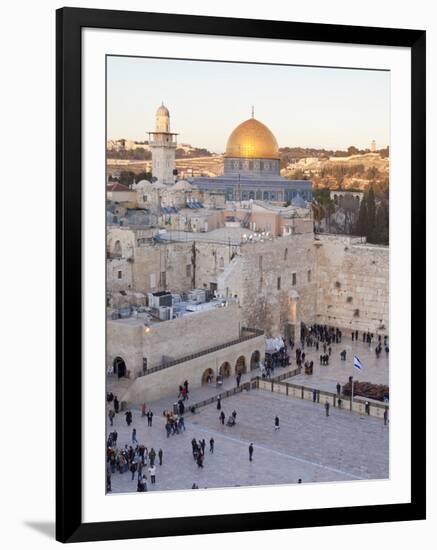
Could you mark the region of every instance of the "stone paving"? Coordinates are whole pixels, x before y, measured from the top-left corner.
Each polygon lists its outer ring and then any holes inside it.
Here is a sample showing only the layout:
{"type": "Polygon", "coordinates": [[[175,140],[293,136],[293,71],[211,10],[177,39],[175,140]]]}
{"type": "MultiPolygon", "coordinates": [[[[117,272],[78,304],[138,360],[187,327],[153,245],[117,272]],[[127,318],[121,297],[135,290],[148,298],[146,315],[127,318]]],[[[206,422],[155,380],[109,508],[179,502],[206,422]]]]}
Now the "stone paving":
{"type": "MultiPolygon", "coordinates": [[[[157,465],[156,485],[148,484],[148,491],[188,489],[195,483],[201,488],[285,484],[297,483],[301,477],[302,483],[347,480],[388,478],[388,427],[379,419],[331,408],[330,416],[326,417],[323,405],[260,390],[243,391],[221,402],[227,418],[233,410],[237,410],[237,423],[235,427],[222,426],[219,421],[217,408],[215,404],[204,407],[194,415],[185,415],[186,431],[181,434],[166,437],[163,418],[156,409],[152,427],[147,427],[146,419],[142,419],[139,411],[133,410],[133,424],[128,429],[123,412],[117,415],[112,429],[118,430],[118,446],[131,443],[132,428],[136,427],[138,440],[149,448],[162,449],[164,454],[162,466],[157,465]],[[207,440],[204,469],[199,468],[192,458],[191,441],[193,437],[207,440]],[[253,462],[248,461],[248,446],[251,441],[254,446],[253,462]],[[212,436],[215,441],[215,454],[209,454],[209,441],[212,436]],[[274,431],[274,418],[277,414],[280,419],[280,430],[274,431]]],[[[130,472],[121,475],[117,472],[112,475],[112,493],[136,491],[136,480],[132,481],[130,472]]]]}
{"type": "Polygon", "coordinates": [[[362,342],[360,333],[358,342],[352,341],[350,332],[344,330],[341,343],[331,345],[332,351],[328,367],[320,365],[320,354],[324,353],[321,345],[318,352],[314,347],[305,347],[306,359],[314,361],[314,368],[312,376],[302,373],[286,381],[306,386],[336,393],[336,383],[345,384],[350,376],[354,376],[354,380],[389,385],[389,356],[383,350],[378,360],[374,351],[375,345],[370,346],[362,342]],[[353,358],[354,354],[358,356],[364,368],[360,370],[353,367],[353,358]],[[346,350],[346,362],[340,359],[341,350],[346,350]]]}

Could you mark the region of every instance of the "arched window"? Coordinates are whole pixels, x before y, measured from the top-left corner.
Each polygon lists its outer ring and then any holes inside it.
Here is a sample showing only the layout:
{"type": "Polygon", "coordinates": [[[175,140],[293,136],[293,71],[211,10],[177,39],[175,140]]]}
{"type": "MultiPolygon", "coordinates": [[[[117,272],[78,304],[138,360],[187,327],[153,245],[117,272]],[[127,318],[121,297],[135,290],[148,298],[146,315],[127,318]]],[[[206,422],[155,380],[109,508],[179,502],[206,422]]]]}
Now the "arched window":
{"type": "Polygon", "coordinates": [[[113,254],[116,257],[122,258],[122,249],[121,244],[119,240],[117,240],[114,245],[113,254]]]}
{"type": "Polygon", "coordinates": [[[220,270],[224,270],[224,259],[225,258],[221,257],[219,259],[219,268],[220,270]]]}

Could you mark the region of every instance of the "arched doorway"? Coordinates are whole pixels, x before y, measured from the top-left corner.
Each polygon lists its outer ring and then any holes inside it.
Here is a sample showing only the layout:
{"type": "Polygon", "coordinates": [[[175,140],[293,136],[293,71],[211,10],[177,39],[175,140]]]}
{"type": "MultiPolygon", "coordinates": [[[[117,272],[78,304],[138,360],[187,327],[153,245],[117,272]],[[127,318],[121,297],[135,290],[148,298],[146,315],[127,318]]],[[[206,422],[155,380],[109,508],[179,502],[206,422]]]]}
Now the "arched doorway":
{"type": "Polygon", "coordinates": [[[230,376],[231,374],[231,367],[229,363],[230,362],[225,362],[220,366],[219,370],[219,374],[224,378],[226,378],[230,376]]]}
{"type": "Polygon", "coordinates": [[[118,376],[118,378],[125,377],[126,375],[126,365],[124,360],[120,357],[116,357],[113,362],[114,371],[118,376]]]}
{"type": "Polygon", "coordinates": [[[252,370],[256,370],[254,369],[258,368],[260,361],[260,352],[257,350],[252,353],[250,363],[250,369],[252,370]]]}
{"type": "Polygon", "coordinates": [[[201,380],[201,384],[204,385],[213,382],[214,378],[214,372],[210,367],[203,372],[201,380]]]}
{"type": "Polygon", "coordinates": [[[235,366],[235,374],[244,374],[246,371],[246,365],[245,358],[244,356],[240,356],[237,360],[235,366]]]}

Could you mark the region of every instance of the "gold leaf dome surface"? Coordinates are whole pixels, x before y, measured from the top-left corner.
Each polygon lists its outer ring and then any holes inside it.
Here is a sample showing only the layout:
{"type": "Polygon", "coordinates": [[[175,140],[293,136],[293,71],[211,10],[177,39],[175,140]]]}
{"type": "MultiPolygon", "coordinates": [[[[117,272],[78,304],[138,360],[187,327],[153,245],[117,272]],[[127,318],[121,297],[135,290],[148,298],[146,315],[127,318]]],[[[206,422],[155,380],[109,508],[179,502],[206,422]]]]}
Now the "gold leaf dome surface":
{"type": "Polygon", "coordinates": [[[250,118],[236,127],[231,134],[227,142],[225,157],[242,158],[279,159],[279,154],[278,145],[275,137],[269,128],[255,118],[250,118]]]}

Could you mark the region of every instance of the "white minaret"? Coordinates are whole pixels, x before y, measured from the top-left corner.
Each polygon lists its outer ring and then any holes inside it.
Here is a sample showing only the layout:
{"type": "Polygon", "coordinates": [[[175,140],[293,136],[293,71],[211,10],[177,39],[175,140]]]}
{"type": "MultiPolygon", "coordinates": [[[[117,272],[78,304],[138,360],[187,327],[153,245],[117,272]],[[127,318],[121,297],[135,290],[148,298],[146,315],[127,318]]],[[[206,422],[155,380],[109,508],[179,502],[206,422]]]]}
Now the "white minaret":
{"type": "Polygon", "coordinates": [[[170,132],[170,115],[168,110],[162,102],[156,113],[156,117],[155,132],[149,132],[149,144],[152,155],[152,176],[160,183],[170,185],[175,184],[176,175],[175,173],[176,169],[175,156],[177,143],[176,138],[178,134],[170,132]]]}

